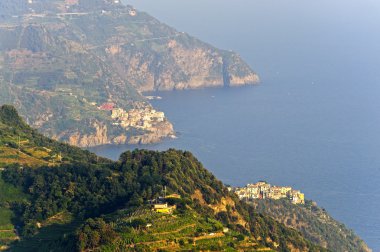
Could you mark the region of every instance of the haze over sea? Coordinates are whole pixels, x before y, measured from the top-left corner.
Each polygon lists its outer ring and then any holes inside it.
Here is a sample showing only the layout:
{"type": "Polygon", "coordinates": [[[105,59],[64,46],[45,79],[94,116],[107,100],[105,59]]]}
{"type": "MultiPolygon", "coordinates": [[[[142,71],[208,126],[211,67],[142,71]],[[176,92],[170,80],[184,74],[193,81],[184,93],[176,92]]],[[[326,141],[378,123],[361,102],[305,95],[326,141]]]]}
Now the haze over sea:
{"type": "MultiPolygon", "coordinates": [[[[164,111],[179,133],[178,139],[146,147],[150,149],[164,150],[171,147],[190,150],[220,179],[227,184],[238,185],[264,180],[276,185],[290,185],[305,192],[307,198],[315,200],[335,217],[357,232],[374,251],[380,251],[380,63],[380,2],[376,0],[354,1],[350,0],[288,1],[266,0],[182,0],[132,0],[125,3],[132,3],[136,8],[144,10],[181,31],[185,31],[218,47],[237,51],[261,75],[261,86],[251,87],[168,92],[158,93],[164,99],[152,102],[155,106],[164,111]]],[[[101,155],[117,159],[121,152],[136,147],[120,146],[105,146],[92,149],[101,155]]]]}

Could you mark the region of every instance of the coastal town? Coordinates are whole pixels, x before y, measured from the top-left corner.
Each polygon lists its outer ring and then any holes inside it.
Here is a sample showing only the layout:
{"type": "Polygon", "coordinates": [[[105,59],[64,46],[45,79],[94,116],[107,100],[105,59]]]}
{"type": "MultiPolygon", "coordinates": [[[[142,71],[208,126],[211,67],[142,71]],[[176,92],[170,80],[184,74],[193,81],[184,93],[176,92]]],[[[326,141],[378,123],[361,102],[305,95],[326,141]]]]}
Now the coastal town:
{"type": "Polygon", "coordinates": [[[270,199],[275,200],[284,199],[288,199],[294,204],[305,204],[305,195],[298,190],[294,190],[292,187],[286,186],[284,187],[271,185],[264,181],[260,181],[254,184],[248,184],[244,187],[228,187],[229,190],[234,192],[238,196],[240,200],[246,201],[250,201],[264,199],[270,199]]]}
{"type": "Polygon", "coordinates": [[[111,118],[114,120],[113,125],[119,125],[126,129],[133,128],[145,130],[150,130],[155,124],[160,123],[165,121],[165,116],[164,112],[157,111],[151,107],[148,106],[144,108],[140,109],[132,109],[127,111],[121,108],[116,107],[115,103],[105,103],[98,107],[99,110],[107,111],[111,111],[111,118]]]}
{"type": "Polygon", "coordinates": [[[148,107],[142,110],[134,109],[127,111],[121,108],[113,109],[111,117],[118,121],[114,124],[120,124],[123,128],[127,128],[131,127],[143,129],[148,131],[155,123],[164,122],[165,118],[164,112],[157,111],[152,108],[148,107]]]}

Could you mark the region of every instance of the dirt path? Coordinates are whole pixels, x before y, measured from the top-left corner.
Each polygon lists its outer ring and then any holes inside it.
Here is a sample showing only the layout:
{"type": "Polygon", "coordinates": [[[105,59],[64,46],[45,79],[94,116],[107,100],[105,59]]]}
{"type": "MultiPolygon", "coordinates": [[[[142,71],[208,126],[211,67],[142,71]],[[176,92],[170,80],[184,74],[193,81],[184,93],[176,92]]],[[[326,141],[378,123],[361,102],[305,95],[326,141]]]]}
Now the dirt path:
{"type": "MultiPolygon", "coordinates": [[[[206,235],[198,237],[180,237],[178,238],[185,239],[193,239],[194,241],[195,242],[201,240],[212,239],[219,238],[224,236],[224,233],[220,232],[218,233],[213,234],[215,235],[206,235]]],[[[160,243],[167,243],[168,240],[156,240],[158,241],[141,242],[133,244],[131,244],[127,247],[133,247],[136,245],[148,245],[160,243]]],[[[189,225],[185,227],[188,227],[193,225],[189,225]]],[[[159,233],[162,234],[164,233],[159,233]]],[[[183,228],[185,228],[184,226],[183,228]]]]}
{"type": "Polygon", "coordinates": [[[191,238],[195,241],[195,242],[199,240],[212,239],[222,237],[224,236],[224,233],[220,232],[218,233],[213,234],[215,235],[206,235],[198,237],[191,238]]]}
{"type": "Polygon", "coordinates": [[[10,230],[0,230],[0,232],[14,232],[16,230],[12,229],[10,230]]]}
{"type": "Polygon", "coordinates": [[[151,235],[162,235],[174,233],[177,233],[187,228],[191,227],[195,227],[195,224],[189,224],[191,225],[187,225],[180,228],[176,230],[172,231],[165,232],[159,233],[154,233],[151,235]]]}

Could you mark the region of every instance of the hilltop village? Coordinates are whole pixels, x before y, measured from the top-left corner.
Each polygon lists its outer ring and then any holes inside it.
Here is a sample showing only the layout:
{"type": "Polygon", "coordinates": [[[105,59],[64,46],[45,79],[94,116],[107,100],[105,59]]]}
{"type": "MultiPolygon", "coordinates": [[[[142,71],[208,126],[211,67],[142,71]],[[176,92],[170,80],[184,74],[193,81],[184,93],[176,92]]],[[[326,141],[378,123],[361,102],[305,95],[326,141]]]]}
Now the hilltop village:
{"type": "Polygon", "coordinates": [[[257,199],[270,199],[277,200],[286,198],[290,200],[294,204],[305,204],[305,199],[304,194],[299,191],[300,190],[295,190],[288,186],[284,187],[277,186],[271,185],[263,181],[261,181],[254,184],[248,184],[244,187],[238,187],[234,188],[230,187],[228,189],[233,192],[238,196],[240,200],[247,201],[251,201],[257,199]]]}

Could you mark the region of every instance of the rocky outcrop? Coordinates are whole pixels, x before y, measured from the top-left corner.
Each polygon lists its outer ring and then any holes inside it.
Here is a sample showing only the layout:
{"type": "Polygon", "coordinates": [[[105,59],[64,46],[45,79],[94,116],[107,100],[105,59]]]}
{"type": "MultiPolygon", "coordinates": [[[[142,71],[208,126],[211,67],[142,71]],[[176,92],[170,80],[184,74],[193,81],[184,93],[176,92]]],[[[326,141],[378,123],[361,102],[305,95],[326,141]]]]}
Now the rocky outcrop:
{"type": "Polygon", "coordinates": [[[254,74],[249,74],[249,75],[242,77],[241,77],[235,75],[231,75],[230,78],[230,82],[229,86],[239,86],[251,84],[256,84],[260,82],[258,75],[254,74]]]}
{"type": "Polygon", "coordinates": [[[101,145],[112,144],[131,144],[135,145],[140,144],[150,144],[157,143],[167,138],[171,138],[175,136],[173,125],[169,121],[165,121],[158,124],[153,127],[148,131],[144,131],[143,133],[127,137],[127,135],[123,133],[119,135],[114,135],[109,133],[107,126],[99,122],[95,122],[92,124],[91,131],[94,131],[94,133],[82,134],[78,131],[74,132],[66,132],[58,136],[54,136],[54,139],[59,140],[63,140],[72,145],[82,147],[92,147],[101,145]]]}
{"type": "Polygon", "coordinates": [[[166,138],[171,138],[175,136],[173,127],[171,123],[167,121],[163,122],[157,127],[146,133],[142,135],[133,136],[129,139],[127,139],[126,143],[129,144],[150,144],[159,142],[166,138]]]}
{"type": "Polygon", "coordinates": [[[93,146],[102,145],[110,143],[109,138],[107,134],[107,126],[100,124],[102,123],[94,122],[92,126],[95,131],[95,133],[82,135],[78,132],[73,133],[75,134],[69,134],[68,132],[68,143],[75,146],[85,147],[89,147],[93,146]]]}

